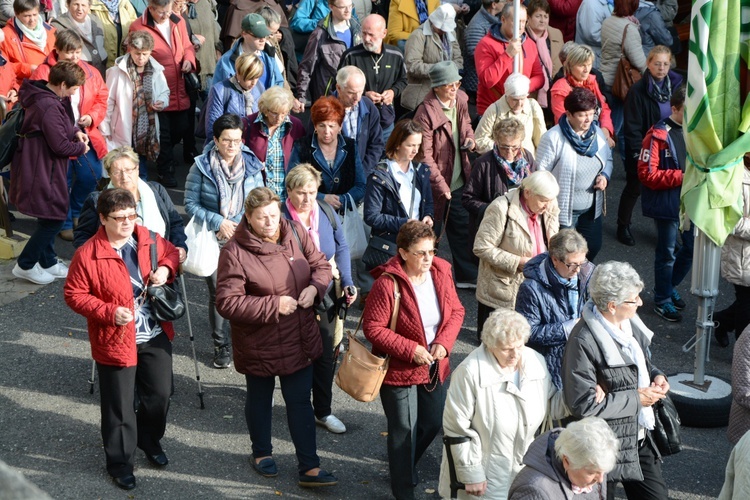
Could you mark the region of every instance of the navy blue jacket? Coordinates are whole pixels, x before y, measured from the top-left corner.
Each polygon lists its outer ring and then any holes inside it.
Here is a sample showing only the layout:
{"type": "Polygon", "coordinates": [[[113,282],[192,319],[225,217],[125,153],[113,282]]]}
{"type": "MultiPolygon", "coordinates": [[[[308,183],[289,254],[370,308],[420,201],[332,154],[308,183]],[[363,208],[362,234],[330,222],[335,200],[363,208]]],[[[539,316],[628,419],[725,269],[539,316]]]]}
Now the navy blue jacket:
{"type": "Polygon", "coordinates": [[[589,298],[588,283],[595,266],[588,261],[578,272],[578,284],[579,300],[575,317],[569,310],[567,291],[554,274],[554,268],[549,253],[545,252],[534,257],[525,264],[523,272],[525,279],[521,284],[516,299],[516,311],[525,317],[531,326],[531,335],[527,345],[544,356],[554,384],[558,389],[562,389],[561,366],[567,338],[563,324],[572,319],[579,318],[584,305],[589,298]]]}
{"type": "MultiPolygon", "coordinates": [[[[668,119],[660,121],[649,130],[643,142],[643,146],[638,163],[638,175],[641,182],[641,198],[643,215],[647,217],[677,221],[679,220],[680,196],[686,158],[680,158],[680,151],[685,151],[684,142],[681,148],[677,148],[670,132],[670,123],[668,119]]],[[[685,141],[681,133],[677,140],[685,141]]]]}
{"type": "MultiPolygon", "coordinates": [[[[372,234],[382,237],[394,242],[401,226],[409,220],[407,209],[400,200],[397,182],[391,173],[386,160],[378,164],[376,169],[368,176],[364,205],[364,222],[372,228],[372,234]]],[[[429,216],[434,219],[434,210],[429,167],[420,163],[415,167],[417,180],[416,189],[421,193],[421,201],[419,209],[419,219],[429,216]]]]}

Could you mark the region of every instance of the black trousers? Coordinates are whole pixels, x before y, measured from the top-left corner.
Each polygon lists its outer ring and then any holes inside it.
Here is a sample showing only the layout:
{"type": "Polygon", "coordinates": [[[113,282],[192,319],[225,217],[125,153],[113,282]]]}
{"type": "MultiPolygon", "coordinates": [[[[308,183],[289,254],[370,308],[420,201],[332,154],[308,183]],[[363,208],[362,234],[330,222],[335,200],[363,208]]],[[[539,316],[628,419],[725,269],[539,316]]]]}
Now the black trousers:
{"type": "Polygon", "coordinates": [[[622,192],[619,203],[617,222],[618,226],[628,226],[631,224],[632,214],[641,192],[641,184],[637,172],[637,160],[630,158],[626,158],[623,160],[626,176],[626,184],[622,192]]]}
{"type": "MultiPolygon", "coordinates": [[[[158,114],[159,119],[160,151],[156,161],[158,174],[163,175],[174,172],[176,164],[174,160],[173,148],[182,141],[185,137],[194,128],[190,125],[189,118],[190,113],[187,109],[182,111],[163,111],[158,114]]],[[[185,142],[189,144],[189,140],[185,142]]]]}
{"type": "MultiPolygon", "coordinates": [[[[333,321],[328,320],[328,311],[318,315],[319,318],[318,323],[322,340],[323,347],[323,351],[322,355],[313,361],[313,370],[312,401],[315,417],[320,419],[326,417],[332,413],[331,407],[332,401],[332,386],[334,378],[334,369],[335,365],[334,348],[335,325],[337,317],[335,315],[333,321]]],[[[335,301],[335,286],[333,286],[329,292],[330,297],[335,301]]]]}
{"type": "MultiPolygon", "coordinates": [[[[452,256],[455,278],[456,282],[476,283],[478,271],[478,266],[473,257],[473,251],[470,246],[469,221],[469,214],[461,202],[464,188],[463,187],[451,192],[450,209],[447,216],[445,232],[447,236],[452,256]]],[[[443,221],[445,214],[435,214],[440,219],[435,221],[435,233],[439,237],[442,230],[443,221]]]]}
{"type": "Polygon", "coordinates": [[[481,343],[481,336],[483,327],[490,314],[495,311],[495,308],[489,306],[477,301],[477,338],[481,343]]]}
{"type": "Polygon", "coordinates": [[[418,482],[416,464],[442,428],[442,419],[447,390],[439,380],[433,391],[430,391],[434,384],[405,386],[394,386],[383,384],[380,393],[381,401],[387,420],[388,435],[387,440],[389,467],[392,492],[396,499],[410,500],[414,498],[414,489],[418,482]]]}
{"type": "Polygon", "coordinates": [[[728,333],[734,331],[737,338],[741,334],[750,322],[750,288],[734,284],[735,294],[735,300],[729,307],[721,311],[715,312],[713,316],[714,321],[718,321],[721,325],[722,330],[728,333]]]}
{"type": "MultiPolygon", "coordinates": [[[[638,450],[640,466],[644,477],[643,481],[624,481],[622,482],[626,495],[629,500],[668,500],[668,491],[662,475],[661,466],[650,443],[648,436],[641,444],[638,450]]],[[[607,500],[615,500],[615,491],[617,482],[608,482],[607,487],[607,500]]]]}
{"type": "Polygon", "coordinates": [[[173,385],[172,362],[172,345],[164,332],[148,342],[137,345],[137,367],[120,367],[97,364],[101,399],[101,428],[108,473],[115,478],[132,473],[136,446],[149,454],[157,454],[162,452],[160,441],[164,435],[166,427],[166,421],[173,385]],[[136,413],[136,397],[138,402],[136,413]]]}

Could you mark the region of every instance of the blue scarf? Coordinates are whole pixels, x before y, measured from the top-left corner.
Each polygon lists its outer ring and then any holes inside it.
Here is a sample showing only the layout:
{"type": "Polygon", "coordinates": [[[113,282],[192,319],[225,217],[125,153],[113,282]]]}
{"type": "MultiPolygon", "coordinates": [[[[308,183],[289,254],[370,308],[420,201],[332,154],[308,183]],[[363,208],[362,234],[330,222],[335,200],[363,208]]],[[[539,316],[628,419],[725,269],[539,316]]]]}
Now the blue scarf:
{"type": "Polygon", "coordinates": [[[559,275],[553,265],[551,255],[547,259],[547,264],[548,268],[556,279],[562,285],[566,292],[570,319],[576,319],[580,316],[578,310],[579,295],[578,286],[578,276],[577,274],[570,279],[566,279],[559,275]]]}
{"type": "Polygon", "coordinates": [[[597,134],[598,126],[596,122],[592,123],[588,131],[581,137],[574,131],[568,122],[566,113],[560,117],[558,124],[562,133],[574,149],[578,155],[585,156],[590,158],[595,156],[598,151],[597,146],[597,134]]]}
{"type": "Polygon", "coordinates": [[[119,15],[119,8],[120,0],[101,0],[102,4],[106,7],[114,23],[118,24],[120,22],[119,15]]]}
{"type": "Polygon", "coordinates": [[[428,18],[428,12],[426,2],[425,0],[415,0],[415,3],[417,10],[420,25],[424,23],[428,18]]]}

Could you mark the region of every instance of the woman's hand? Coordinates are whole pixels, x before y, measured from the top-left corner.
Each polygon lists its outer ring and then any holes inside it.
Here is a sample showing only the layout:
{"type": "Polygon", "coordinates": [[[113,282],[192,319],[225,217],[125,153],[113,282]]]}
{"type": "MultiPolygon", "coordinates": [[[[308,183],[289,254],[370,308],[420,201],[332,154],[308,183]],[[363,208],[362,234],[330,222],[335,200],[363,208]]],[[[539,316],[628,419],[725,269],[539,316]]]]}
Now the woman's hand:
{"type": "Polygon", "coordinates": [[[328,203],[330,205],[336,210],[338,210],[342,205],[342,204],[338,195],[332,194],[326,194],[324,197],[324,201],[328,203]]]}
{"type": "Polygon", "coordinates": [[[346,301],[347,305],[351,305],[356,299],[358,294],[357,289],[355,286],[350,286],[352,287],[347,287],[351,293],[351,294],[345,292],[346,301]]]}
{"type": "Polygon", "coordinates": [[[603,175],[602,174],[598,174],[596,178],[595,177],[594,189],[602,191],[605,190],[608,184],[607,178],[603,175]]]}
{"type": "Polygon", "coordinates": [[[430,227],[432,227],[434,226],[434,222],[431,216],[425,216],[422,220],[422,222],[426,224],[430,227]]]}
{"type": "Polygon", "coordinates": [[[217,233],[217,238],[220,240],[227,241],[234,235],[236,228],[238,224],[228,219],[224,219],[221,224],[218,232],[217,233]]]}
{"type": "Polygon", "coordinates": [[[597,383],[595,390],[595,401],[598,405],[599,404],[605,399],[606,395],[606,393],[602,387],[598,384],[597,383]]]}
{"type": "Polygon", "coordinates": [[[179,256],[179,262],[182,263],[186,260],[187,254],[186,250],[184,248],[178,247],[177,248],[179,256]]]}
{"type": "Polygon", "coordinates": [[[607,141],[609,147],[612,148],[616,145],[615,141],[611,135],[609,131],[609,130],[603,128],[601,129],[607,141]]]}
{"type": "Polygon", "coordinates": [[[486,491],[487,483],[488,482],[484,481],[480,483],[469,483],[465,484],[465,490],[468,495],[477,496],[483,496],[486,491]]]}
{"type": "Polygon", "coordinates": [[[156,271],[152,271],[149,275],[149,281],[151,285],[157,286],[161,286],[165,284],[169,276],[170,271],[168,267],[164,266],[159,266],[156,271]]]}
{"type": "Polygon", "coordinates": [[[528,257],[520,257],[519,263],[517,268],[519,272],[522,272],[525,266],[525,264],[531,259],[528,257]]]}
{"type": "Polygon", "coordinates": [[[192,64],[190,61],[184,60],[181,66],[181,70],[183,73],[187,73],[191,71],[192,71],[192,64]]]}
{"type": "Polygon", "coordinates": [[[92,125],[93,121],[90,115],[87,114],[80,117],[78,121],[78,125],[84,128],[88,128],[92,125]]]}
{"type": "Polygon", "coordinates": [[[648,387],[646,388],[639,388],[638,391],[640,399],[641,406],[648,407],[652,406],[657,401],[666,397],[666,394],[661,392],[661,389],[656,387],[648,387]]]}
{"type": "Polygon", "coordinates": [[[118,307],[115,312],[115,321],[116,325],[121,326],[125,325],[133,321],[133,315],[132,311],[128,308],[124,307],[118,307]]]}
{"type": "Polygon", "coordinates": [[[297,301],[298,306],[302,308],[307,308],[313,305],[315,298],[317,294],[317,290],[314,286],[310,285],[301,292],[297,301]]]}
{"type": "Polygon", "coordinates": [[[434,360],[433,356],[427,350],[427,349],[420,345],[418,345],[415,351],[413,358],[413,362],[418,365],[422,365],[431,364],[434,360]]]}
{"type": "Polygon", "coordinates": [[[430,354],[433,358],[433,359],[437,361],[443,359],[447,356],[447,351],[442,345],[438,344],[433,344],[430,350],[430,354]]]}
{"type": "Polygon", "coordinates": [[[158,112],[162,111],[164,107],[164,102],[162,101],[156,101],[152,103],[151,107],[153,111],[158,112]]]}
{"type": "Polygon", "coordinates": [[[281,296],[279,303],[279,313],[284,316],[289,315],[295,312],[297,308],[297,300],[289,296],[281,296]]]}
{"type": "Polygon", "coordinates": [[[652,382],[651,387],[659,390],[665,395],[669,392],[670,386],[665,376],[661,375],[657,375],[652,382]]]}

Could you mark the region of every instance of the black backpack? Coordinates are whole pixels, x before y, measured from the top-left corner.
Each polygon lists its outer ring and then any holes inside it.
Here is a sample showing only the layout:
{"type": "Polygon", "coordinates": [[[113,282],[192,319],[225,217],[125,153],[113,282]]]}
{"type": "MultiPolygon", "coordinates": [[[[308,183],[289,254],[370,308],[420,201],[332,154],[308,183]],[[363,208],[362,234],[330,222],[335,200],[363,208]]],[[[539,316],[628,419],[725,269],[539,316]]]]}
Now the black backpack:
{"type": "Polygon", "coordinates": [[[6,117],[5,121],[0,126],[0,170],[6,170],[9,165],[18,146],[19,137],[25,114],[25,109],[19,104],[10,111],[6,117]]]}

